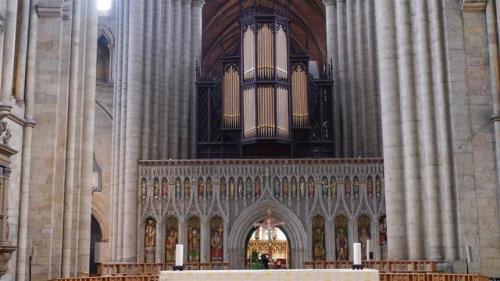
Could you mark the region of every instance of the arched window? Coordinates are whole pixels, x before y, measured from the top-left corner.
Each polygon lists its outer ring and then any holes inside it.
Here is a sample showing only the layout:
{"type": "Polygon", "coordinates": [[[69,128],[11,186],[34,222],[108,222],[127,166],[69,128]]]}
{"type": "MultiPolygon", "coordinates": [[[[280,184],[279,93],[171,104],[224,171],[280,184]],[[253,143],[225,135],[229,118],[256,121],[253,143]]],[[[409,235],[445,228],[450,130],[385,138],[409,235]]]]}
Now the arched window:
{"type": "Polygon", "coordinates": [[[96,80],[100,82],[110,82],[110,65],[111,61],[110,56],[111,58],[108,39],[105,35],[101,35],[97,41],[97,59],[96,80]]]}

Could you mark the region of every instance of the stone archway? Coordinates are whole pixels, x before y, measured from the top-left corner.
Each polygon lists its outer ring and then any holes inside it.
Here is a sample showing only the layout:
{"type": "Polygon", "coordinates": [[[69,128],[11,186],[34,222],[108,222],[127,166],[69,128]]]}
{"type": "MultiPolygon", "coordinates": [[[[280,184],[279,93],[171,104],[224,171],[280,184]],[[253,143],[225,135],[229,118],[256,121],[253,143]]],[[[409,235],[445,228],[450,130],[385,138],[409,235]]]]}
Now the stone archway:
{"type": "Polygon", "coordinates": [[[264,218],[269,207],[273,213],[273,217],[286,223],[282,228],[287,233],[290,245],[291,268],[302,268],[304,261],[308,258],[307,255],[309,247],[305,229],[299,218],[289,209],[275,201],[265,200],[246,209],[236,219],[230,231],[227,243],[228,251],[228,259],[232,269],[243,269],[245,265],[245,256],[247,235],[252,229],[255,222],[264,218]]]}

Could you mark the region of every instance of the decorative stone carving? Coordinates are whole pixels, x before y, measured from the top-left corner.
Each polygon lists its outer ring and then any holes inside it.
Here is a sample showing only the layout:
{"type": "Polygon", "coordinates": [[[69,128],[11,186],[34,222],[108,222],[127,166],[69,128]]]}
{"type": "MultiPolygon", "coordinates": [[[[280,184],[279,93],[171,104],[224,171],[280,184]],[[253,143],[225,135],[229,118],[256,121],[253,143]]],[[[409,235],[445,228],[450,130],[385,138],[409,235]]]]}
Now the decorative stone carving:
{"type": "Polygon", "coordinates": [[[11,258],[12,254],[16,249],[16,247],[15,246],[7,245],[1,242],[0,243],[0,277],[1,277],[7,272],[8,268],[8,262],[11,258]]]}
{"type": "Polygon", "coordinates": [[[0,121],[0,137],[4,145],[9,145],[10,140],[12,135],[11,136],[11,132],[10,127],[9,129],[6,121],[2,121],[1,123],[0,121]]]}
{"type": "MultiPolygon", "coordinates": [[[[348,247],[358,236],[358,231],[354,231],[356,223],[361,215],[365,215],[371,222],[378,222],[385,213],[384,174],[383,160],[377,159],[279,159],[265,160],[230,159],[226,160],[189,160],[141,161],[139,166],[138,195],[138,212],[142,218],[140,228],[144,228],[147,218],[152,218],[160,225],[166,225],[172,219],[187,222],[188,218],[197,217],[209,222],[213,217],[220,217],[223,223],[224,233],[232,233],[235,227],[252,229],[251,222],[248,226],[234,225],[239,221],[255,221],[255,216],[247,219],[248,209],[268,207],[283,215],[280,219],[296,217],[312,241],[312,218],[319,215],[324,219],[324,223],[335,228],[334,223],[336,217],[345,218],[345,225],[340,239],[349,239],[348,247]],[[162,196],[155,197],[155,192],[143,191],[154,187],[155,183],[165,183],[167,191],[162,192],[162,196]],[[346,193],[346,184],[350,193],[346,193]]],[[[168,260],[172,258],[172,252],[166,243],[155,247],[168,260]]],[[[235,258],[225,256],[235,249],[228,246],[224,251],[224,260],[230,258],[233,267],[238,268],[242,264],[235,258]]],[[[334,245],[337,232],[330,232],[326,237],[326,245],[334,245]]],[[[304,245],[307,260],[312,259],[313,250],[312,244],[304,245]]],[[[332,246],[326,253],[326,260],[333,260],[337,257],[332,246]]],[[[378,224],[374,224],[371,233],[376,241],[379,231],[378,224]]],[[[169,233],[173,236],[176,233],[171,226],[161,241],[168,241],[169,233]]],[[[202,248],[201,256],[210,257],[210,247],[202,248]]],[[[375,259],[381,255],[379,246],[375,245],[375,259]]],[[[348,259],[349,249],[343,249],[342,257],[348,259]]],[[[224,246],[229,244],[228,238],[225,234],[224,246]]],[[[303,234],[295,233],[298,237],[303,234]]]]}

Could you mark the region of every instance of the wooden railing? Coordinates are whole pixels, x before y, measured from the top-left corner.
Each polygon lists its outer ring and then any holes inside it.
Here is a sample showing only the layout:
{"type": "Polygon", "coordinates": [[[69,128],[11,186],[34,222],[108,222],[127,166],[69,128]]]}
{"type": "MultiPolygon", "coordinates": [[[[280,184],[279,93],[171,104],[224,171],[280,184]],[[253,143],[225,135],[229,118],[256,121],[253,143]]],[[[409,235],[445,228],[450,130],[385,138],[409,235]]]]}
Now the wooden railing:
{"type": "MultiPolygon", "coordinates": [[[[152,263],[106,263],[99,266],[99,272],[101,276],[124,275],[154,274],[158,274],[161,270],[171,270],[174,263],[152,263]]],[[[217,262],[212,262],[208,263],[185,263],[185,270],[214,270],[229,269],[229,263],[217,262]]]]}
{"type": "Polygon", "coordinates": [[[393,272],[391,273],[385,272],[380,274],[380,281],[490,281],[487,277],[475,274],[463,274],[441,273],[422,273],[424,272],[417,273],[409,272],[405,273],[401,272],[393,272]]]}
{"type": "Polygon", "coordinates": [[[62,278],[54,279],[51,281],[158,281],[159,279],[159,275],[157,274],[155,275],[142,275],[120,276],[110,276],[88,277],[80,277],[62,278]]]}
{"type": "MultiPolygon", "coordinates": [[[[459,274],[437,273],[412,273],[406,272],[408,273],[399,272],[401,273],[380,273],[380,281],[489,281],[488,277],[474,274],[459,274]]],[[[158,273],[155,275],[137,275],[115,276],[89,277],[77,277],[53,279],[53,281],[158,281],[159,279],[158,273]]]]}
{"type": "MultiPolygon", "coordinates": [[[[406,260],[404,261],[364,261],[363,264],[366,268],[376,269],[382,272],[435,272],[437,268],[437,261],[419,260],[406,260]]],[[[340,261],[336,262],[332,261],[308,261],[304,263],[305,268],[314,269],[343,269],[352,267],[352,262],[346,261],[340,261]]]]}

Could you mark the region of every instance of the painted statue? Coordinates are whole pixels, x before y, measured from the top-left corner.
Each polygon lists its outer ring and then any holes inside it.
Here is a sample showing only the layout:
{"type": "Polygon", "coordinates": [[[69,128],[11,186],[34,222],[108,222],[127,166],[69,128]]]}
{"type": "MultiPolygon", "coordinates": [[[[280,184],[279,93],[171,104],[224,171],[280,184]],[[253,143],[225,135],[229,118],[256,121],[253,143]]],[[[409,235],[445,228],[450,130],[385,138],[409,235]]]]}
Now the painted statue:
{"type": "Polygon", "coordinates": [[[209,178],[211,177],[207,178],[206,185],[206,196],[209,198],[211,198],[213,193],[213,182],[211,178],[209,178]]]}
{"type": "Polygon", "coordinates": [[[211,242],[210,244],[211,248],[211,261],[223,261],[223,228],[220,226],[216,226],[212,229],[211,242]]]}
{"type": "Polygon", "coordinates": [[[371,176],[370,175],[367,179],[367,194],[369,198],[372,198],[373,196],[373,180],[371,176]]]}
{"type": "Polygon", "coordinates": [[[336,178],[334,177],[332,177],[330,181],[330,191],[331,189],[330,193],[333,198],[336,198],[337,194],[337,190],[338,182],[336,178]]]}
{"type": "Polygon", "coordinates": [[[198,197],[203,197],[204,195],[204,183],[202,178],[199,178],[198,181],[197,185],[197,189],[198,197]]]}
{"type": "Polygon", "coordinates": [[[154,198],[159,198],[160,190],[160,182],[158,178],[155,178],[154,183],[154,198]]]}
{"type": "Polygon", "coordinates": [[[360,189],[360,184],[359,179],[356,175],[353,180],[353,190],[354,196],[356,199],[359,195],[360,189]]]}
{"type": "Polygon", "coordinates": [[[155,222],[153,219],[149,219],[146,223],[145,234],[145,248],[153,248],[155,247],[156,231],[155,226],[155,222]]]}
{"type": "Polygon", "coordinates": [[[185,198],[189,198],[190,197],[191,187],[190,181],[187,177],[184,181],[184,194],[185,198]]]}
{"type": "Polygon", "coordinates": [[[229,183],[229,196],[230,198],[234,198],[235,196],[235,183],[234,178],[230,178],[229,183]]]}
{"type": "Polygon", "coordinates": [[[297,181],[295,177],[292,177],[291,184],[291,188],[292,198],[296,198],[297,196],[297,181]]]}
{"type": "Polygon", "coordinates": [[[227,191],[226,180],[224,177],[222,179],[221,177],[220,184],[220,197],[222,198],[226,198],[227,191]]]}
{"type": "Polygon", "coordinates": [[[273,190],[274,196],[275,198],[279,198],[280,196],[280,183],[278,178],[274,178],[273,185],[273,190]]]}
{"type": "Polygon", "coordinates": [[[318,216],[313,218],[313,260],[326,260],[325,240],[324,225],[324,221],[322,217],[318,216]]]}
{"type": "Polygon", "coordinates": [[[337,230],[336,237],[336,249],[337,261],[344,261],[348,259],[348,239],[344,228],[340,228],[337,230]]]}
{"type": "Polygon", "coordinates": [[[162,183],[162,197],[164,198],[168,198],[169,193],[167,192],[169,192],[168,187],[168,183],[166,178],[163,178],[162,183]]]}
{"type": "Polygon", "coordinates": [[[288,198],[289,190],[289,183],[287,178],[284,178],[283,181],[283,198],[288,198]]]}
{"type": "Polygon", "coordinates": [[[349,177],[346,177],[344,181],[344,192],[346,197],[350,197],[351,195],[351,182],[349,177]]]}
{"type": "Polygon", "coordinates": [[[178,242],[178,236],[177,232],[175,228],[172,228],[167,231],[168,232],[166,242],[166,247],[165,245],[166,251],[166,261],[169,262],[174,262],[175,260],[175,251],[176,245],[178,242]]]}
{"type": "Polygon", "coordinates": [[[299,196],[302,198],[306,197],[305,196],[305,179],[302,177],[299,181],[299,196]]]}
{"type": "Polygon", "coordinates": [[[260,179],[261,178],[257,178],[255,182],[255,198],[260,198],[262,189],[262,185],[260,179]]]}
{"type": "Polygon", "coordinates": [[[383,260],[387,259],[387,230],[386,217],[384,216],[380,218],[379,222],[380,228],[379,237],[379,241],[381,249],[381,259],[383,260]]]}
{"type": "Polygon", "coordinates": [[[328,197],[329,189],[328,179],[325,177],[323,177],[322,180],[321,184],[322,190],[322,195],[324,198],[328,197]]]}
{"type": "Polygon", "coordinates": [[[188,235],[189,249],[188,255],[190,263],[191,262],[198,262],[200,257],[200,238],[199,229],[196,227],[190,227],[188,235]]]}
{"type": "Polygon", "coordinates": [[[376,191],[376,195],[377,197],[381,197],[382,191],[382,185],[381,180],[379,176],[377,176],[376,179],[375,185],[376,191]]]}
{"type": "Polygon", "coordinates": [[[315,192],[315,183],[313,178],[311,176],[308,181],[308,195],[310,198],[314,198],[315,192]]]}
{"type": "Polygon", "coordinates": [[[362,259],[367,259],[367,254],[366,256],[367,250],[367,240],[371,239],[370,238],[370,235],[367,228],[365,227],[360,227],[359,231],[359,235],[358,239],[361,244],[361,249],[362,259]]]}

